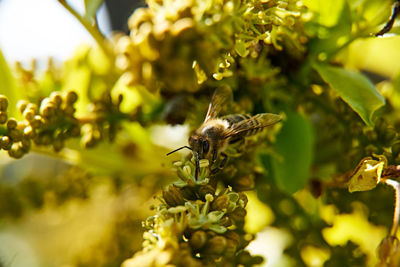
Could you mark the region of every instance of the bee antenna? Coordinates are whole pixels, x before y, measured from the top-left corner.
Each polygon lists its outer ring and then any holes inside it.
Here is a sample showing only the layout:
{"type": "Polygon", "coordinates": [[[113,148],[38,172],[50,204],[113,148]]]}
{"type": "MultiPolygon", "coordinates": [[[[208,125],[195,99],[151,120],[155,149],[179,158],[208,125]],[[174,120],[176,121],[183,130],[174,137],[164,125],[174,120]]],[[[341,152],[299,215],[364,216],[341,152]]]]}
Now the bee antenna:
{"type": "Polygon", "coordinates": [[[184,148],[186,148],[192,150],[193,150],[191,147],[187,146],[183,146],[170,152],[166,154],[167,156],[180,150],[184,148]]]}

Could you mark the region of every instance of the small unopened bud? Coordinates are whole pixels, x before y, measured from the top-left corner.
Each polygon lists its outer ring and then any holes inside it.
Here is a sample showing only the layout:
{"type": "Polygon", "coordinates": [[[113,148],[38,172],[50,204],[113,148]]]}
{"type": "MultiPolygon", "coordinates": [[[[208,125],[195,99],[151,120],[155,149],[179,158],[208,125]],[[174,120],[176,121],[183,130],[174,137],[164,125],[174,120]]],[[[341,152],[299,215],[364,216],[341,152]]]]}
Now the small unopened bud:
{"type": "Polygon", "coordinates": [[[237,232],[233,231],[228,231],[223,235],[228,239],[229,239],[233,241],[238,245],[240,242],[241,237],[240,236],[237,232]]]}
{"type": "Polygon", "coordinates": [[[33,138],[35,134],[35,132],[34,132],[32,127],[30,126],[26,126],[23,131],[23,133],[24,137],[29,138],[33,138]]]}
{"type": "Polygon", "coordinates": [[[33,109],[27,109],[29,108],[25,109],[23,113],[23,117],[28,121],[30,122],[34,119],[35,113],[33,109]]]}
{"type": "Polygon", "coordinates": [[[228,257],[230,257],[234,256],[237,250],[237,248],[238,244],[234,241],[229,239],[227,239],[227,243],[226,248],[224,254],[225,255],[228,257]]]}
{"type": "Polygon", "coordinates": [[[163,197],[167,204],[172,207],[180,205],[184,205],[185,201],[179,189],[173,185],[169,185],[163,192],[162,191],[163,197]]]}
{"type": "Polygon", "coordinates": [[[20,147],[25,153],[29,152],[31,145],[31,140],[27,138],[23,138],[20,142],[20,147]]]}
{"type": "Polygon", "coordinates": [[[235,185],[234,186],[236,190],[240,191],[244,191],[253,189],[255,185],[254,178],[254,176],[252,175],[247,175],[239,178],[235,181],[235,185]]]}
{"type": "Polygon", "coordinates": [[[13,129],[15,129],[16,128],[18,124],[17,122],[14,118],[10,118],[7,122],[7,126],[8,130],[13,129]]]}
{"type": "Polygon", "coordinates": [[[25,100],[19,100],[17,103],[17,108],[22,114],[26,108],[28,104],[29,103],[25,100]]]}
{"type": "Polygon", "coordinates": [[[244,208],[237,207],[229,216],[235,223],[240,223],[244,222],[244,218],[245,218],[247,212],[246,211],[244,208]]]}
{"type": "Polygon", "coordinates": [[[195,191],[194,192],[194,188],[190,186],[186,186],[182,188],[181,187],[180,191],[185,199],[191,200],[195,200],[198,199],[198,198],[195,191]]]}
{"type": "Polygon", "coordinates": [[[214,210],[218,210],[222,211],[226,210],[229,206],[230,203],[229,198],[227,195],[222,195],[222,196],[215,197],[217,198],[213,201],[212,205],[212,209],[214,210]]]}
{"type": "Polygon", "coordinates": [[[22,132],[16,129],[9,129],[8,134],[13,141],[15,142],[20,141],[23,135],[22,132]]]}
{"type": "Polygon", "coordinates": [[[198,191],[199,191],[199,195],[204,199],[206,198],[204,197],[208,194],[214,195],[215,193],[215,188],[208,184],[206,185],[204,185],[200,187],[198,191]]]}
{"type": "Polygon", "coordinates": [[[8,150],[8,153],[10,157],[17,158],[17,159],[22,157],[24,155],[24,151],[23,151],[18,143],[13,143],[11,147],[12,148],[8,150]]]}
{"type": "Polygon", "coordinates": [[[6,111],[8,106],[8,100],[6,96],[2,95],[0,95],[0,111],[6,111]]]}
{"type": "Polygon", "coordinates": [[[12,141],[9,136],[2,136],[0,140],[0,145],[2,149],[7,150],[11,149],[12,143],[12,141]]]}
{"type": "Polygon", "coordinates": [[[30,125],[34,128],[40,128],[43,123],[43,120],[41,116],[39,115],[35,115],[32,121],[30,121],[30,125]]]}
{"type": "Polygon", "coordinates": [[[8,116],[6,111],[0,111],[0,124],[3,124],[7,122],[8,116]]]}
{"type": "Polygon", "coordinates": [[[60,92],[55,92],[57,91],[50,93],[50,98],[54,103],[56,107],[60,107],[60,106],[62,103],[62,98],[60,92]]]}
{"type": "Polygon", "coordinates": [[[78,99],[78,97],[77,93],[73,91],[69,91],[66,96],[66,101],[68,104],[72,104],[76,102],[78,99]]]}
{"type": "Polygon", "coordinates": [[[239,194],[239,200],[238,202],[240,206],[241,204],[241,207],[244,207],[242,208],[246,207],[247,203],[248,203],[248,199],[246,195],[242,192],[237,193],[239,194]]]}
{"type": "Polygon", "coordinates": [[[206,249],[208,253],[217,255],[221,255],[223,254],[225,250],[227,245],[227,241],[225,237],[221,236],[218,235],[211,238],[210,238],[206,244],[206,249]]]}
{"type": "Polygon", "coordinates": [[[207,235],[204,231],[198,230],[199,231],[195,231],[190,238],[189,243],[191,247],[195,250],[197,250],[203,247],[207,241],[207,235]]]}

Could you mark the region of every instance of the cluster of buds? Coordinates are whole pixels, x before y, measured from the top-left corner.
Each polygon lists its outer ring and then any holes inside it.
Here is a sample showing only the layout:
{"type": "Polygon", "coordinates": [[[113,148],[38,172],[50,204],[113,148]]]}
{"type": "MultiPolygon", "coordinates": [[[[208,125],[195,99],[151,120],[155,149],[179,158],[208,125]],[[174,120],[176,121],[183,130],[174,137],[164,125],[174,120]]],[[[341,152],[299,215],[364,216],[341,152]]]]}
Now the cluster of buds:
{"type": "Polygon", "coordinates": [[[302,27],[302,15],[306,10],[300,1],[283,1],[277,0],[260,3],[252,1],[223,1],[210,3],[200,0],[170,2],[166,1],[153,1],[148,1],[149,7],[136,10],[129,20],[130,36],[122,36],[117,39],[116,51],[117,55],[117,64],[125,73],[126,81],[131,84],[140,84],[146,86],[151,92],[160,89],[176,92],[186,90],[197,91],[200,84],[210,78],[218,80],[234,75],[236,58],[258,57],[264,45],[276,50],[286,49],[289,55],[297,58],[304,54],[304,46],[307,40],[302,27]]]}
{"type": "Polygon", "coordinates": [[[109,93],[104,93],[100,99],[93,102],[91,111],[86,118],[76,118],[74,105],[78,99],[78,95],[74,91],[70,91],[64,94],[57,92],[52,92],[50,96],[45,98],[38,104],[30,103],[25,100],[20,100],[17,104],[17,108],[22,113],[23,120],[19,121],[13,118],[8,118],[7,111],[8,101],[5,96],[0,95],[0,123],[6,126],[0,126],[0,148],[8,151],[10,157],[19,158],[30,151],[32,140],[36,145],[43,146],[53,146],[54,151],[58,152],[63,148],[66,139],[83,136],[81,141],[84,147],[91,147],[101,140],[106,138],[112,142],[118,129],[119,122],[125,119],[129,119],[129,115],[121,112],[119,108],[122,100],[122,95],[119,95],[116,101],[113,101],[109,93]]]}
{"type": "Polygon", "coordinates": [[[106,139],[111,142],[113,141],[119,128],[119,122],[122,120],[131,118],[128,114],[123,113],[120,111],[120,107],[123,97],[120,93],[115,101],[111,96],[109,92],[104,92],[100,98],[92,102],[90,108],[90,113],[88,113],[93,115],[81,121],[83,123],[82,130],[82,136],[81,143],[85,148],[89,148],[95,146],[100,140],[106,139]]]}
{"type": "Polygon", "coordinates": [[[214,266],[216,262],[222,260],[225,266],[250,266],[261,263],[263,259],[256,256],[252,256],[244,249],[254,237],[245,233],[243,229],[246,212],[247,198],[245,194],[240,192],[234,192],[231,187],[216,191],[216,187],[209,178],[208,160],[200,160],[200,171],[196,179],[195,175],[194,164],[190,161],[174,163],[180,181],[166,187],[163,191],[162,204],[157,207],[157,215],[147,219],[144,225],[147,230],[144,236],[145,240],[144,245],[145,249],[126,262],[124,266],[140,266],[135,264],[149,265],[158,259],[151,256],[156,251],[163,251],[170,255],[169,260],[159,266],[166,266],[171,263],[177,266],[214,266]]]}
{"type": "Polygon", "coordinates": [[[64,139],[68,137],[75,137],[80,135],[80,129],[78,120],[74,116],[75,110],[73,106],[78,97],[75,92],[70,91],[63,96],[57,92],[53,92],[50,97],[45,98],[41,101],[40,106],[23,100],[18,101],[17,107],[22,114],[24,120],[18,122],[16,119],[7,117],[7,110],[8,102],[6,96],[0,96],[1,108],[0,123],[5,124],[6,127],[2,128],[2,136],[0,140],[0,145],[2,149],[7,150],[10,156],[15,158],[19,158],[29,151],[33,140],[38,145],[48,145],[52,144],[55,150],[58,151],[63,147],[64,139]]]}

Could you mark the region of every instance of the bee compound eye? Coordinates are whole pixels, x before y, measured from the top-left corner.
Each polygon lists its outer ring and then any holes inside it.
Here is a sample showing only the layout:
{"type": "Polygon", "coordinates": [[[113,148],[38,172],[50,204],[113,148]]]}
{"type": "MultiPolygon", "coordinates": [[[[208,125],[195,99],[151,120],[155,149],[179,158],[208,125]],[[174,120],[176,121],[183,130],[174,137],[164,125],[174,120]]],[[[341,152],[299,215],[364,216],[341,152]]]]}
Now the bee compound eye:
{"type": "Polygon", "coordinates": [[[209,142],[206,140],[204,140],[203,143],[203,153],[207,153],[209,149],[209,142]]]}

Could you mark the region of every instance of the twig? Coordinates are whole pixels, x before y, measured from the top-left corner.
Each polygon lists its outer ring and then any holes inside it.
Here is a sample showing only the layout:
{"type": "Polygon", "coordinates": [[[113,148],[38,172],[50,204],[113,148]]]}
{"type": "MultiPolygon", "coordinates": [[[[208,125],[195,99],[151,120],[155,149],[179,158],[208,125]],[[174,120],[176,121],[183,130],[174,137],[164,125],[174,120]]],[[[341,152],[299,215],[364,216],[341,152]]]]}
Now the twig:
{"type": "Polygon", "coordinates": [[[114,55],[110,48],[107,46],[105,37],[103,35],[96,26],[97,25],[94,26],[89,22],[82,17],[77,11],[67,4],[66,0],[58,0],[59,3],[68,11],[80,22],[93,38],[106,55],[112,60],[114,59],[114,55]]]}
{"type": "Polygon", "coordinates": [[[398,229],[400,218],[400,183],[397,181],[390,179],[385,178],[381,178],[381,182],[386,184],[392,187],[395,191],[395,206],[393,219],[393,223],[392,227],[390,231],[390,236],[396,236],[397,231],[398,229]]]}

